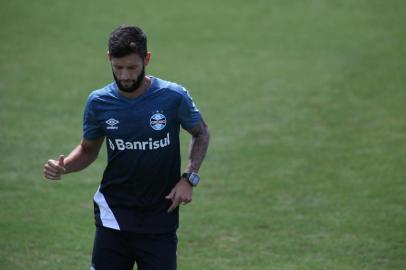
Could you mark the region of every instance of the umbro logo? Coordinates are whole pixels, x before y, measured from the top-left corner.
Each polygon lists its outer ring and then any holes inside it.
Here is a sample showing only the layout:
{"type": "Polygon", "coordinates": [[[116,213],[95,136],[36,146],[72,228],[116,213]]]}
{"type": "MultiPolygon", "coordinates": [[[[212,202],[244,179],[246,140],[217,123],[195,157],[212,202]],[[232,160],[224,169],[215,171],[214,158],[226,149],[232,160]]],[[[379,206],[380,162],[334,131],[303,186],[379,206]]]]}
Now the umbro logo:
{"type": "Polygon", "coordinates": [[[107,120],[106,123],[108,124],[107,129],[118,129],[118,127],[116,126],[119,122],[119,121],[113,118],[111,118],[107,120]]]}

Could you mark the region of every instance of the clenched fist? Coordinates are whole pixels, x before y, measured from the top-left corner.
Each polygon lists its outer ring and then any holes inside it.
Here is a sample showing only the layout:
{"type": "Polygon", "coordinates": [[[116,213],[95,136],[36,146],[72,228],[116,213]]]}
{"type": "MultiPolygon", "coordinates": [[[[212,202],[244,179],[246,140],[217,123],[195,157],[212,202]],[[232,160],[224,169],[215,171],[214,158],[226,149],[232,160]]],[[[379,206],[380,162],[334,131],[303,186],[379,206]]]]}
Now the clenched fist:
{"type": "Polygon", "coordinates": [[[44,176],[49,179],[54,180],[59,180],[62,178],[62,174],[66,171],[64,161],[64,155],[60,155],[58,160],[53,160],[51,159],[47,161],[47,162],[44,166],[44,176]]]}

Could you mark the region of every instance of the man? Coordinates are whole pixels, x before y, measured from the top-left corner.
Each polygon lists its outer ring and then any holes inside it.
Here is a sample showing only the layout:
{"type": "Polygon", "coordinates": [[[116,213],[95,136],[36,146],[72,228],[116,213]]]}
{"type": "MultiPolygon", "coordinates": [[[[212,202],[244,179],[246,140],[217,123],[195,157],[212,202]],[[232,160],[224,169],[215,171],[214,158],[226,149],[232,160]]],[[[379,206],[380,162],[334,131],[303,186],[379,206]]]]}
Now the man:
{"type": "Polygon", "coordinates": [[[179,217],[178,206],[192,201],[193,187],[197,185],[200,179],[197,174],[207,151],[209,140],[209,135],[207,127],[186,89],[179,85],[151,76],[145,75],[145,68],[149,63],[151,55],[147,50],[147,36],[140,27],[127,26],[120,26],[110,34],[108,45],[108,56],[115,82],[91,93],[85,106],[82,142],[65,158],[62,154],[57,160],[48,160],[44,167],[45,178],[58,181],[65,174],[82,170],[96,159],[105,137],[108,156],[108,162],[100,185],[94,196],[94,206],[96,230],[92,259],[92,269],[101,270],[122,270],[133,269],[135,262],[139,270],[169,270],[176,269],[177,230],[179,217]],[[181,169],[179,136],[180,126],[188,131],[192,136],[189,152],[189,161],[186,171],[181,175],[181,169]]]}

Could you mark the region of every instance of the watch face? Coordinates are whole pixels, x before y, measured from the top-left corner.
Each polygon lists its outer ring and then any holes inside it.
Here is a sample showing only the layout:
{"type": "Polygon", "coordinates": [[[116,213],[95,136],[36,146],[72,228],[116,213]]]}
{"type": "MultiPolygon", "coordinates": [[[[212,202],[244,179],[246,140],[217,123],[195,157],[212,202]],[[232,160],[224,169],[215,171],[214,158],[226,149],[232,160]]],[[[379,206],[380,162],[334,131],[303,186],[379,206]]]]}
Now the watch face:
{"type": "Polygon", "coordinates": [[[199,182],[200,178],[197,174],[193,173],[191,173],[189,177],[189,181],[193,184],[191,185],[195,185],[193,186],[197,185],[199,182]]]}

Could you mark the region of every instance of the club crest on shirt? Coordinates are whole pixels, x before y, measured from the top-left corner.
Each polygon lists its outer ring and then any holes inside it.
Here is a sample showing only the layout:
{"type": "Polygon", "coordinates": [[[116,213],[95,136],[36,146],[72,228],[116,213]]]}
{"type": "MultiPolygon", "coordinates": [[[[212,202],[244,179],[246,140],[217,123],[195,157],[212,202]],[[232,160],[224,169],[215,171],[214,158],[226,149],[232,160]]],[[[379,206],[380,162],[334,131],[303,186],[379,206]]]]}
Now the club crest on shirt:
{"type": "Polygon", "coordinates": [[[165,115],[162,114],[162,112],[157,111],[153,113],[153,114],[150,118],[150,124],[151,128],[157,131],[164,129],[166,125],[167,121],[165,115]]]}

